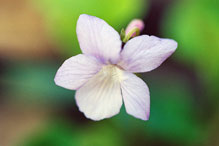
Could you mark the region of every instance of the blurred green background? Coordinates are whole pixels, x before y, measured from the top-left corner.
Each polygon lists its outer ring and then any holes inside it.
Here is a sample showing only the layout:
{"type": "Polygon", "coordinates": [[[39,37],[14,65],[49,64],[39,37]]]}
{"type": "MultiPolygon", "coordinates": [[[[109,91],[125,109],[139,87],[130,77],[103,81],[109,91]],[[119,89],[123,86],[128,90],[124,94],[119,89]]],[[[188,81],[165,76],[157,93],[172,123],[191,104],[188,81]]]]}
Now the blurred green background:
{"type": "Polygon", "coordinates": [[[219,146],[219,101],[218,97],[219,69],[219,17],[217,1],[200,0],[97,0],[0,0],[0,146],[147,146],[219,146]],[[123,106],[120,113],[112,118],[96,122],[86,119],[83,114],[79,112],[74,99],[74,91],[64,89],[55,85],[53,80],[57,70],[64,60],[81,52],[78,44],[75,30],[78,17],[83,13],[96,16],[105,20],[118,31],[125,27],[133,18],[140,18],[144,20],[146,27],[142,33],[167,38],[172,38],[178,42],[178,50],[156,70],[147,73],[141,74],[141,78],[149,85],[151,97],[151,114],[149,121],[142,121],[129,116],[123,106]]]}

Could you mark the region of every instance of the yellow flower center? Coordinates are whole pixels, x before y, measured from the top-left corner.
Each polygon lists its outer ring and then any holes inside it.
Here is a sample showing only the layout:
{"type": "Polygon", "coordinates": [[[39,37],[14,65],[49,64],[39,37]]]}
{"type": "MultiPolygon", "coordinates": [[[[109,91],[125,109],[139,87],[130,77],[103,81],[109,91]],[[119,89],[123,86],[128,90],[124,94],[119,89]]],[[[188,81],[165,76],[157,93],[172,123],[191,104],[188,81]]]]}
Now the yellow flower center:
{"type": "Polygon", "coordinates": [[[118,67],[119,66],[113,65],[106,65],[105,67],[104,65],[98,74],[102,74],[104,77],[109,78],[113,81],[118,82],[119,80],[119,82],[123,80],[123,70],[118,67]]]}

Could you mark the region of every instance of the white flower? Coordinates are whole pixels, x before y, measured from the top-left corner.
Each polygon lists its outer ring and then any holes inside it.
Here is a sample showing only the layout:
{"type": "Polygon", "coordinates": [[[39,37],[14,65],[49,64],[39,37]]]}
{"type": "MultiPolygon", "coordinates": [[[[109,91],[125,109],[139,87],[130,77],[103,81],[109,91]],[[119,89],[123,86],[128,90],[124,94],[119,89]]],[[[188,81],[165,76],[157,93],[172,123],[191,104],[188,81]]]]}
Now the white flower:
{"type": "Polygon", "coordinates": [[[72,90],[77,90],[75,95],[76,101],[80,111],[84,113],[86,117],[95,120],[100,120],[111,117],[119,113],[122,103],[124,102],[127,113],[137,118],[148,121],[150,112],[150,98],[148,86],[143,82],[144,81],[132,73],[148,72],[156,68],[176,50],[178,44],[173,40],[167,39],[163,39],[153,36],[144,35],[136,37],[130,40],[122,47],[122,42],[118,33],[109,25],[103,20],[93,16],[82,14],[78,20],[76,29],[80,47],[83,53],[72,57],[66,60],[59,69],[55,77],[55,83],[60,86],[72,90]]]}

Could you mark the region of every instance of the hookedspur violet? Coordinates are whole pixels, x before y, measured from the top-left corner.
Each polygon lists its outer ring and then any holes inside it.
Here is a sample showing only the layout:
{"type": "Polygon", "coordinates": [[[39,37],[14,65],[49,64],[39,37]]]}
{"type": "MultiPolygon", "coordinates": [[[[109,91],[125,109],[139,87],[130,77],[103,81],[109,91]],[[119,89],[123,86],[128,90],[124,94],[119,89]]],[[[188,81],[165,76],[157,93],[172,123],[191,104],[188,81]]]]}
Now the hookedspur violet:
{"type": "Polygon", "coordinates": [[[84,113],[86,117],[95,120],[101,120],[105,118],[109,118],[119,113],[121,107],[123,102],[127,113],[137,118],[148,121],[150,113],[150,96],[148,87],[141,78],[137,77],[134,73],[139,73],[151,71],[161,65],[177,48],[177,44],[174,40],[168,39],[163,39],[153,36],[143,35],[135,37],[127,41],[122,49],[122,42],[117,31],[116,31],[102,19],[84,14],[81,14],[77,22],[77,26],[76,30],[80,46],[83,53],[72,57],[65,61],[58,70],[54,80],[57,85],[72,90],[77,90],[75,96],[77,105],[80,111],[84,113]]]}

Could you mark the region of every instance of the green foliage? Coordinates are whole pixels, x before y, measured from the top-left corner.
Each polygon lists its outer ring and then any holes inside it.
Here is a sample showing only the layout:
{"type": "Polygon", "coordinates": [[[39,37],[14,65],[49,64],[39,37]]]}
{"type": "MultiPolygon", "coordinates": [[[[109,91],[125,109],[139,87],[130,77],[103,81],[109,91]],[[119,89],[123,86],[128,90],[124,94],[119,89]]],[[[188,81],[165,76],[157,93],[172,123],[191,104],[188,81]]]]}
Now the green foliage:
{"type": "Polygon", "coordinates": [[[188,0],[186,1],[179,1],[175,3],[172,8],[166,13],[166,17],[163,19],[164,23],[163,28],[165,36],[167,36],[177,40],[179,46],[177,52],[176,50],[175,56],[183,62],[195,67],[198,73],[199,71],[199,76],[202,77],[209,86],[212,94],[209,96],[214,96],[217,90],[216,87],[219,80],[219,75],[218,77],[219,69],[218,70],[219,62],[219,40],[218,42],[219,34],[219,20],[218,9],[217,4],[213,2],[209,2],[208,0],[196,0],[192,1],[188,0]]]}
{"type": "Polygon", "coordinates": [[[18,100],[26,102],[28,102],[32,101],[32,103],[55,103],[59,101],[65,102],[74,101],[74,91],[64,89],[55,85],[54,80],[55,74],[58,68],[58,66],[48,62],[47,63],[43,62],[33,63],[35,62],[28,62],[30,63],[22,62],[18,62],[10,65],[5,72],[2,79],[4,86],[9,87],[10,87],[10,92],[8,93],[10,97],[14,100],[18,100]]]}
{"type": "Polygon", "coordinates": [[[25,138],[23,142],[22,141],[22,146],[121,146],[123,145],[122,140],[123,142],[122,136],[118,130],[114,127],[109,124],[111,123],[103,122],[103,121],[98,123],[94,122],[90,123],[86,125],[80,125],[74,126],[75,124],[64,121],[60,121],[52,120],[43,128],[39,130],[32,133],[32,134],[25,138]]]}
{"type": "Polygon", "coordinates": [[[77,145],[77,141],[75,141],[75,137],[78,130],[78,129],[73,126],[74,124],[63,121],[59,121],[53,120],[55,121],[49,121],[48,124],[45,125],[25,138],[24,138],[22,142],[20,142],[21,144],[16,145],[18,146],[73,146],[77,145]]]}
{"type": "Polygon", "coordinates": [[[117,29],[117,31],[126,26],[131,19],[138,17],[142,17],[142,13],[145,9],[146,1],[142,0],[84,0],[41,0],[37,1],[34,1],[38,6],[39,9],[45,17],[45,21],[50,34],[53,39],[57,44],[60,49],[59,52],[67,56],[71,56],[80,53],[79,45],[78,44],[76,34],[76,23],[78,18],[80,14],[87,14],[96,16],[103,19],[115,28],[117,29]]]}

